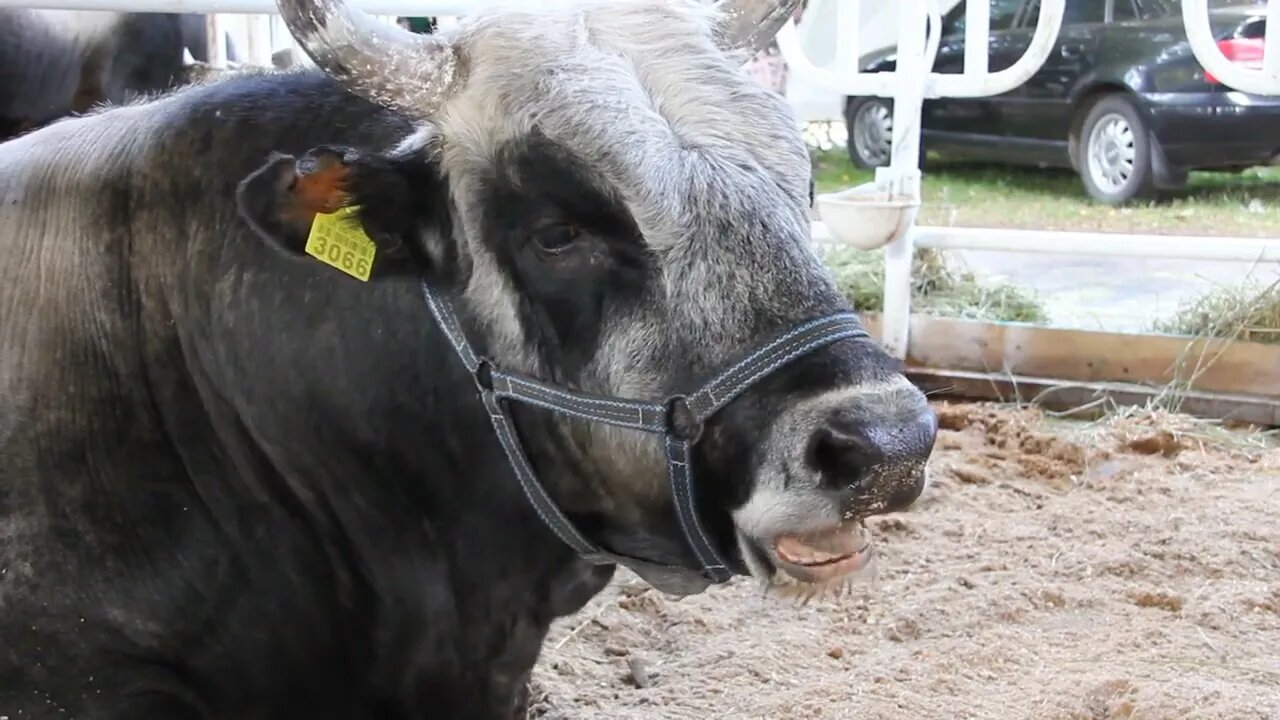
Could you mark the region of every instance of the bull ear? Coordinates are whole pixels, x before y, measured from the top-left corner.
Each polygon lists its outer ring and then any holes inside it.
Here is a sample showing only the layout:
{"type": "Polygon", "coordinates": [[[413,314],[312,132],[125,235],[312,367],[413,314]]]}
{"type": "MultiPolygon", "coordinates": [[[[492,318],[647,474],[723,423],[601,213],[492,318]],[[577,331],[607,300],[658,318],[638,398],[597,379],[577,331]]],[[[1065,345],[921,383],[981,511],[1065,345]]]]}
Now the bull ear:
{"type": "Polygon", "coordinates": [[[343,234],[374,245],[370,278],[419,273],[440,265],[440,253],[428,253],[424,240],[430,237],[436,245],[442,242],[438,219],[444,215],[432,200],[437,187],[426,180],[430,177],[409,158],[389,158],[337,146],[318,146],[298,158],[276,153],[240,183],[235,196],[240,216],[270,245],[288,256],[311,262],[320,262],[307,249],[317,222],[340,228],[343,234]]]}

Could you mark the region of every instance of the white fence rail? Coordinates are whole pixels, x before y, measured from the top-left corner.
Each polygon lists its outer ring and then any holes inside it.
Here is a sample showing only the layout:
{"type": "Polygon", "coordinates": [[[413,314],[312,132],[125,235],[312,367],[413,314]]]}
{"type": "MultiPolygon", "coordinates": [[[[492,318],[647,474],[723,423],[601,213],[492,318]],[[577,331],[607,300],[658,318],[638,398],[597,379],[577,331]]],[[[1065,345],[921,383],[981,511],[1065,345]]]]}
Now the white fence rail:
{"type": "MultiPolygon", "coordinates": [[[[278,11],[274,0],[0,0],[0,7],[132,12],[258,14],[278,15],[278,11]]],[[[462,15],[483,4],[474,0],[350,0],[350,5],[372,14],[400,16],[462,15]]]]}
{"type": "MultiPolygon", "coordinates": [[[[1037,254],[1067,254],[1084,256],[1254,263],[1280,263],[1280,239],[1266,239],[1246,237],[1167,235],[1140,235],[1124,233],[1029,230],[1025,229],[919,226],[912,229],[914,247],[942,250],[964,250],[1010,252],[1037,254]]],[[[839,241],[823,221],[812,221],[812,238],[817,245],[840,246],[839,241]]]]}
{"type": "MultiPolygon", "coordinates": [[[[233,39],[238,51],[238,59],[241,64],[268,66],[273,65],[273,54],[285,48],[297,48],[296,43],[279,15],[260,13],[212,13],[207,15],[210,59],[209,64],[215,67],[227,67],[223,43],[214,42],[214,38],[229,37],[233,39]]],[[[382,0],[369,3],[373,17],[392,24],[400,13],[373,12],[387,8],[375,5],[382,0]]],[[[309,65],[312,61],[303,53],[297,52],[293,54],[293,61],[309,65]]],[[[391,8],[395,3],[388,3],[391,8]]]]}

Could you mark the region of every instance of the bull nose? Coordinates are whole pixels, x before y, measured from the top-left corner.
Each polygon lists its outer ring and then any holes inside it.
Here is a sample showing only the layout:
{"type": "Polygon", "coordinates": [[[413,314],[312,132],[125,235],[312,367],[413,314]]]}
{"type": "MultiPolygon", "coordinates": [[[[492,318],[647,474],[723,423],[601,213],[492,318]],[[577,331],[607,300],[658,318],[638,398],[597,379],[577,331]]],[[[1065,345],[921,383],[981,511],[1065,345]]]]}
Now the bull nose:
{"type": "Polygon", "coordinates": [[[811,470],[818,474],[822,488],[847,494],[853,499],[869,496],[879,497],[888,510],[905,507],[915,500],[923,489],[923,466],[932,452],[937,430],[936,415],[925,405],[906,414],[884,419],[869,419],[847,411],[833,412],[811,435],[806,454],[811,470]]]}

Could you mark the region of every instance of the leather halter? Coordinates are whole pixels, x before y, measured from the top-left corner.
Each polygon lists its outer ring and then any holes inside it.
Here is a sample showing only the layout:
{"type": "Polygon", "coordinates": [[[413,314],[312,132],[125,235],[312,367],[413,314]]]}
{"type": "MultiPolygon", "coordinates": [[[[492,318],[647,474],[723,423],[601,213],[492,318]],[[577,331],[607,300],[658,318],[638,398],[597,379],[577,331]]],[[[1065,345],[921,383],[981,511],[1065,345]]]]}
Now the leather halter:
{"type": "Polygon", "coordinates": [[[476,383],[497,436],[526,497],[546,525],[584,559],[596,565],[617,564],[674,570],[681,568],[603,550],[585,538],[564,515],[539,482],[518,437],[508,407],[508,401],[519,401],[571,417],[663,435],[669,485],[682,531],[701,567],[700,576],[712,583],[726,583],[733,575],[707,536],[699,520],[693,494],[692,448],[699,440],[708,419],[757,382],[793,360],[842,339],[869,337],[854,313],[844,312],[809,320],[777,336],[741,358],[687,395],[675,395],[662,402],[603,397],[561,388],[521,374],[500,371],[471,348],[450,298],[424,282],[421,289],[432,315],[476,383]]]}

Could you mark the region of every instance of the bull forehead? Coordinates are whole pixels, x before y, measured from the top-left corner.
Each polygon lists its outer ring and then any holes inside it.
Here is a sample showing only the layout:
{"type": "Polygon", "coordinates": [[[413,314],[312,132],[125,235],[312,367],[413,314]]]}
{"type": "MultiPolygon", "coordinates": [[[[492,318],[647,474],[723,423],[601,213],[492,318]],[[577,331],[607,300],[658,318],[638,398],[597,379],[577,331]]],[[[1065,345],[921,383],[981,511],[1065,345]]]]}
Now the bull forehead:
{"type": "Polygon", "coordinates": [[[492,168],[498,148],[516,142],[534,130],[562,146],[623,199],[650,243],[662,245],[707,232],[705,224],[730,214],[801,213],[808,195],[809,158],[789,105],[743,72],[744,54],[727,54],[715,47],[712,31],[717,15],[709,5],[695,0],[633,0],[580,3],[545,13],[506,12],[478,17],[459,30],[453,41],[466,69],[463,88],[437,120],[444,137],[444,163],[454,177],[492,168]]]}
{"type": "Polygon", "coordinates": [[[672,375],[667,361],[680,354],[695,365],[713,365],[761,332],[786,324],[830,304],[837,294],[807,243],[809,156],[789,104],[744,72],[745,53],[725,53],[714,44],[714,9],[696,0],[605,0],[545,13],[511,12],[474,17],[451,38],[462,69],[460,88],[433,120],[440,161],[447,173],[473,266],[467,291],[499,354],[529,373],[543,371],[524,349],[528,340],[516,319],[514,289],[480,240],[483,216],[501,209],[484,207],[479,183],[503,168],[500,157],[535,132],[571,154],[599,189],[615,194],[633,217],[662,268],[651,295],[633,316],[612,318],[602,333],[590,374],[598,391],[649,397],[672,375]]]}

